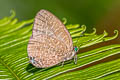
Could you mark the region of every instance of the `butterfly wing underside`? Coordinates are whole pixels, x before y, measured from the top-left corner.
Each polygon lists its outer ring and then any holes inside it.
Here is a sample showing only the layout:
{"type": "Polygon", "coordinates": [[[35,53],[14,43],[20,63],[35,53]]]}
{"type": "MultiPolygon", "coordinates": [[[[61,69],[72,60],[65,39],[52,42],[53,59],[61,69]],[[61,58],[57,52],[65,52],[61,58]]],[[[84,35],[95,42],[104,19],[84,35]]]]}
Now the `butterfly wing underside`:
{"type": "Polygon", "coordinates": [[[46,35],[40,35],[36,37],[29,40],[28,50],[29,56],[31,56],[35,58],[34,61],[34,63],[32,63],[34,66],[43,68],[52,66],[58,64],[60,61],[61,63],[64,57],[64,49],[66,49],[66,48],[63,43],[58,40],[55,38],[50,37],[46,35]]]}
{"type": "Polygon", "coordinates": [[[28,56],[32,57],[32,63],[34,66],[43,68],[52,66],[57,64],[63,61],[66,56],[69,55],[67,52],[71,52],[73,49],[72,39],[69,33],[65,27],[60,20],[51,13],[45,10],[40,10],[37,14],[35,18],[33,29],[32,35],[29,41],[27,49],[28,53],[28,56]]]}
{"type": "Polygon", "coordinates": [[[58,18],[48,11],[46,10],[40,10],[37,14],[35,18],[33,30],[33,37],[40,34],[45,34],[49,36],[55,37],[59,40],[63,41],[64,43],[67,47],[68,51],[73,49],[73,46],[72,39],[69,33],[66,28],[63,24],[58,18]]]}

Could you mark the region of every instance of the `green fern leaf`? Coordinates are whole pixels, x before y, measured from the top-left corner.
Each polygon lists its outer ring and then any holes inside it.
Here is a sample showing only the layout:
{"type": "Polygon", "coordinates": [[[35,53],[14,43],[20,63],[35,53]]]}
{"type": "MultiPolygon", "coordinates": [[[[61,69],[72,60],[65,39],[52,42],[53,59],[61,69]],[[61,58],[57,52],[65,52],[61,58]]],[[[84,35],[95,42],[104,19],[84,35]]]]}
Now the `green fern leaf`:
{"type": "MultiPolygon", "coordinates": [[[[31,65],[27,57],[27,47],[28,41],[30,37],[32,34],[33,19],[29,20],[23,21],[18,22],[18,19],[13,17],[15,17],[15,13],[16,12],[12,11],[12,15],[10,17],[6,17],[0,20],[0,79],[7,80],[40,80],[52,78],[56,78],[62,79],[63,76],[61,74],[59,77],[59,74],[72,70],[79,68],[85,65],[90,64],[94,62],[98,61],[110,56],[120,53],[120,45],[118,44],[117,44],[106,46],[99,48],[86,52],[78,54],[78,59],[77,64],[74,64],[72,60],[68,61],[66,61],[64,67],[62,67],[58,65],[55,66],[50,68],[42,68],[44,69],[37,68],[31,65]],[[54,76],[58,75],[57,76],[57,77],[54,76]]],[[[87,26],[83,25],[81,27],[77,24],[74,25],[70,24],[71,25],[66,25],[66,27],[69,31],[72,37],[74,46],[78,46],[79,48],[79,49],[93,45],[101,42],[108,41],[114,39],[118,36],[118,32],[119,31],[115,30],[115,36],[111,37],[107,37],[108,34],[105,30],[103,34],[99,35],[96,34],[96,30],[97,29],[93,28],[94,31],[91,33],[86,33],[86,27],[87,26]]],[[[108,68],[103,64],[107,65],[111,65],[112,68],[112,65],[110,64],[116,63],[116,68],[109,71],[105,73],[101,74],[101,76],[104,75],[111,73],[109,72],[114,72],[119,71],[117,62],[119,62],[120,60],[116,60],[109,63],[100,64],[89,68],[87,68],[82,71],[77,71],[77,76],[73,74],[76,73],[76,72],[64,73],[69,76],[70,73],[72,75],[76,78],[73,80],[77,80],[78,77],[79,79],[79,74],[85,76],[87,74],[81,73],[89,70],[96,70],[96,69],[104,67],[106,69],[108,68]]],[[[94,72],[94,78],[98,77],[99,74],[95,74],[94,72]]],[[[116,73],[115,75],[110,75],[110,77],[116,76],[120,73],[116,73]]],[[[102,77],[98,79],[110,78],[108,77],[106,77],[102,78],[102,77]]],[[[88,72],[89,74],[87,75],[92,75],[92,74],[88,72]]],[[[96,71],[96,73],[99,73],[99,71],[96,71]]],[[[93,78],[92,76],[88,78],[92,78],[91,79],[93,78]]],[[[80,78],[82,80],[82,76],[80,78]]],[[[63,23],[66,24],[66,22],[63,23]]],[[[67,77],[66,75],[65,79],[67,77]]],[[[86,77],[87,80],[88,77],[86,77]]]]}
{"type": "Polygon", "coordinates": [[[120,71],[120,66],[119,68],[120,64],[120,59],[117,59],[117,60],[109,62],[96,65],[97,66],[90,67],[84,70],[77,71],[71,72],[64,74],[61,75],[53,78],[49,80],[65,80],[63,79],[70,80],[95,80],[104,79],[101,77],[103,77],[110,74],[115,72],[120,71]]]}

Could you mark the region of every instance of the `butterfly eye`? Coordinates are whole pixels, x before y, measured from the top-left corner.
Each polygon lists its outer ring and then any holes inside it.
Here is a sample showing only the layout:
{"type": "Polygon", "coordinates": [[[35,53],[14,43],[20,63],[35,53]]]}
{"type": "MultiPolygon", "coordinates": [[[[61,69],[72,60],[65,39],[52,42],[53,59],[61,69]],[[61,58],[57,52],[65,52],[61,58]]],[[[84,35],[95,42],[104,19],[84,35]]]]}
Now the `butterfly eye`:
{"type": "Polygon", "coordinates": [[[76,47],[74,47],[74,51],[77,52],[78,50],[78,48],[76,47]]]}

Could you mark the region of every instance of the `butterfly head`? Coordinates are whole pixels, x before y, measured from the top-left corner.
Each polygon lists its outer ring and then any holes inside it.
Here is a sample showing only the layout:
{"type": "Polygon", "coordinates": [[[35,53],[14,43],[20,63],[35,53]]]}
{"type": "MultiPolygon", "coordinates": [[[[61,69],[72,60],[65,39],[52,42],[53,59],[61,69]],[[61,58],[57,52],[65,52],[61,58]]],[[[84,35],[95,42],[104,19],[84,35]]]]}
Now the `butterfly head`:
{"type": "Polygon", "coordinates": [[[75,52],[78,52],[78,47],[75,46],[74,49],[75,52]]]}

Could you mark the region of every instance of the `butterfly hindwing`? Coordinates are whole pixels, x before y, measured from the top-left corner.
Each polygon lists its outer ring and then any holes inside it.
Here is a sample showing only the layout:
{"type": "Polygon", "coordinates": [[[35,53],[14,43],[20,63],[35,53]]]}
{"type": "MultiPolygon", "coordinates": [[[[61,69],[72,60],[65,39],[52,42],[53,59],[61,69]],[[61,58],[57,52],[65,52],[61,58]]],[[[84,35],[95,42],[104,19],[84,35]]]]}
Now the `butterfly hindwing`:
{"type": "Polygon", "coordinates": [[[29,52],[28,56],[33,57],[31,58],[31,60],[32,58],[31,63],[36,66],[39,67],[43,68],[46,67],[52,66],[57,64],[63,61],[66,56],[64,53],[66,52],[64,51],[66,48],[63,43],[59,40],[55,39],[57,38],[50,37],[46,35],[40,35],[34,38],[32,38],[29,40],[28,47],[28,54],[29,52]],[[33,64],[32,60],[33,61],[33,59],[32,59],[34,56],[35,60],[34,58],[34,64],[33,64]]]}

